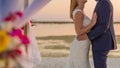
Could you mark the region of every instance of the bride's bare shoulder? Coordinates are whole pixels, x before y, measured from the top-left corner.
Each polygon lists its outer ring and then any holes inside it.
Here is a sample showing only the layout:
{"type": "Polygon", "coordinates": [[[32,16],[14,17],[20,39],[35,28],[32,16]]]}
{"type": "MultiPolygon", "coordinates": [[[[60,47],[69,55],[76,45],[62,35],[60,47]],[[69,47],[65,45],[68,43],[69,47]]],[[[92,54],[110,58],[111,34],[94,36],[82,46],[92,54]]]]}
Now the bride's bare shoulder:
{"type": "Polygon", "coordinates": [[[75,8],[77,9],[74,9],[73,14],[73,18],[75,18],[75,16],[79,14],[82,15],[83,15],[83,11],[79,9],[75,8]]]}

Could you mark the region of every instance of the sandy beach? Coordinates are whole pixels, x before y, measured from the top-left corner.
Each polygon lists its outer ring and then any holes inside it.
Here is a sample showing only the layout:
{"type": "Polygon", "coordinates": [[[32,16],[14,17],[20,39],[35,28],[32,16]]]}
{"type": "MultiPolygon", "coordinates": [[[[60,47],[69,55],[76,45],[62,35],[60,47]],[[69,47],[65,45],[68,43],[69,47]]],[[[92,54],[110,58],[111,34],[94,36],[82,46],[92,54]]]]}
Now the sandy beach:
{"type": "MultiPolygon", "coordinates": [[[[64,68],[65,64],[66,64],[69,53],[69,46],[71,42],[66,42],[66,40],[62,39],[60,39],[59,38],[60,35],[60,38],[63,36],[63,38],[65,34],[65,36],[74,35],[75,35],[74,26],[73,24],[35,24],[32,29],[34,34],[37,36],[35,37],[40,37],[55,36],[57,37],[58,35],[58,38],[56,39],[48,39],[49,37],[45,40],[43,39],[39,39],[38,42],[40,51],[42,56],[43,56],[45,57],[42,57],[42,61],[41,64],[34,68],[64,68]]],[[[118,44],[118,49],[114,51],[113,50],[110,54],[112,55],[110,56],[116,56],[112,58],[110,58],[108,60],[108,68],[120,68],[120,58],[114,58],[116,57],[120,57],[120,44],[118,44]]],[[[120,24],[114,24],[115,30],[116,35],[120,35],[120,24]]],[[[94,68],[93,63],[93,61],[91,57],[90,60],[91,68],[94,68]]]]}
{"type": "MultiPolygon", "coordinates": [[[[73,24],[34,24],[36,25],[32,27],[34,28],[32,28],[35,35],[38,37],[54,36],[58,36],[71,35],[75,35],[74,26],[73,24]]],[[[64,68],[65,65],[67,60],[67,56],[66,58],[64,57],[49,57],[45,58],[46,57],[42,58],[42,61],[40,65],[39,64],[37,68],[64,68]]],[[[49,46],[50,45],[51,47],[57,44],[66,46],[66,48],[69,44],[64,42],[63,40],[57,40],[51,41],[53,40],[49,40],[43,41],[45,40],[39,40],[41,44],[40,46],[42,47],[40,47],[42,50],[43,45],[45,48],[45,46],[49,46]]],[[[120,58],[109,58],[108,61],[108,68],[120,68],[120,58]]],[[[56,50],[52,49],[54,50],[49,49],[45,50],[42,51],[41,49],[41,52],[46,52],[47,54],[47,51],[51,53],[51,55],[53,51],[53,55],[55,51],[56,52],[55,55],[56,53],[60,54],[58,53],[64,53],[62,54],[67,53],[68,53],[68,50],[61,50],[57,49],[59,50],[56,50]]],[[[115,30],[116,35],[120,35],[120,30],[119,30],[120,28],[120,24],[114,24],[115,30]]],[[[90,57],[91,68],[94,68],[93,65],[92,57],[91,59],[90,57]]]]}
{"type": "MultiPolygon", "coordinates": [[[[48,57],[50,58],[43,58],[42,62],[41,63],[37,68],[64,68],[65,64],[66,64],[67,58],[52,58],[48,57]]],[[[117,59],[113,58],[109,58],[108,61],[107,65],[108,63],[108,67],[106,68],[120,68],[120,58],[115,58],[117,59]]],[[[90,59],[91,68],[94,68],[92,59],[90,59]]]]}

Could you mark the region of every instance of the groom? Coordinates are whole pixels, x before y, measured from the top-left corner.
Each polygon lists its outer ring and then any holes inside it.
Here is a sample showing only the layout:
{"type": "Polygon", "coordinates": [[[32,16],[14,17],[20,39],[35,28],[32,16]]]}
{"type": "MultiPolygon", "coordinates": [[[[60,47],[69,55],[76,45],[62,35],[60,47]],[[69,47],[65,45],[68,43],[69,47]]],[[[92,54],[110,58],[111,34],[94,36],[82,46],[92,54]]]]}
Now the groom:
{"type": "Polygon", "coordinates": [[[114,30],[113,25],[113,7],[110,0],[95,0],[97,1],[97,5],[96,5],[94,13],[95,11],[97,15],[97,20],[96,25],[92,28],[90,32],[88,32],[88,35],[87,33],[89,39],[90,39],[92,44],[92,48],[94,63],[94,67],[97,68],[107,68],[107,63],[106,65],[107,57],[107,56],[110,50],[115,49],[117,48],[116,43],[114,30]]]}

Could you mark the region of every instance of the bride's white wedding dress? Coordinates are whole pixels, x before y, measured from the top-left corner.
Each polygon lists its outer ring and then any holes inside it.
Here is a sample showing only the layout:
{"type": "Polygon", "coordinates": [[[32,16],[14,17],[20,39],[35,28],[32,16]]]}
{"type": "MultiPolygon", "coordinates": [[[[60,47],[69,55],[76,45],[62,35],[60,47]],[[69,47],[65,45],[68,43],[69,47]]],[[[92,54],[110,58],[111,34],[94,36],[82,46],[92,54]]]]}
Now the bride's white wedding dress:
{"type": "MultiPolygon", "coordinates": [[[[75,37],[70,47],[70,54],[66,65],[65,68],[92,68],[90,66],[89,59],[89,55],[90,43],[89,39],[78,41],[76,37],[75,37]]],[[[79,9],[75,9],[73,12],[73,19],[74,19],[77,12],[79,12],[83,13],[84,17],[83,26],[88,26],[86,25],[90,24],[90,19],[79,9]]]]}

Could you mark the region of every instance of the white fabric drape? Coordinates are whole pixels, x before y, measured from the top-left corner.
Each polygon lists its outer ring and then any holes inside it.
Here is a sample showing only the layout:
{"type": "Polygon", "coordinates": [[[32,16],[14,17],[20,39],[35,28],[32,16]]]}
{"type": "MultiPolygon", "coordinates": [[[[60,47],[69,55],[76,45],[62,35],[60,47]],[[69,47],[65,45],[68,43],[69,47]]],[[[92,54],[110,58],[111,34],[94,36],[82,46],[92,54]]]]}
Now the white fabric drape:
{"type": "Polygon", "coordinates": [[[36,41],[35,36],[31,29],[31,25],[29,23],[28,36],[30,40],[30,45],[28,47],[28,54],[26,54],[25,47],[21,47],[21,48],[23,52],[22,56],[17,58],[18,62],[22,65],[22,68],[34,68],[38,65],[39,65],[41,61],[40,52],[38,47],[37,40],[36,41]]]}
{"type": "Polygon", "coordinates": [[[0,20],[1,20],[7,16],[10,12],[20,11],[21,10],[20,7],[21,9],[20,5],[21,7],[20,0],[0,0],[0,13],[1,11],[0,16],[0,20]]]}
{"type": "Polygon", "coordinates": [[[52,0],[33,0],[33,1],[29,7],[25,9],[25,11],[23,13],[23,17],[19,20],[16,21],[16,25],[14,25],[18,27],[22,27],[26,24],[26,20],[27,21],[36,13],[41,9],[48,3],[52,0]]]}

